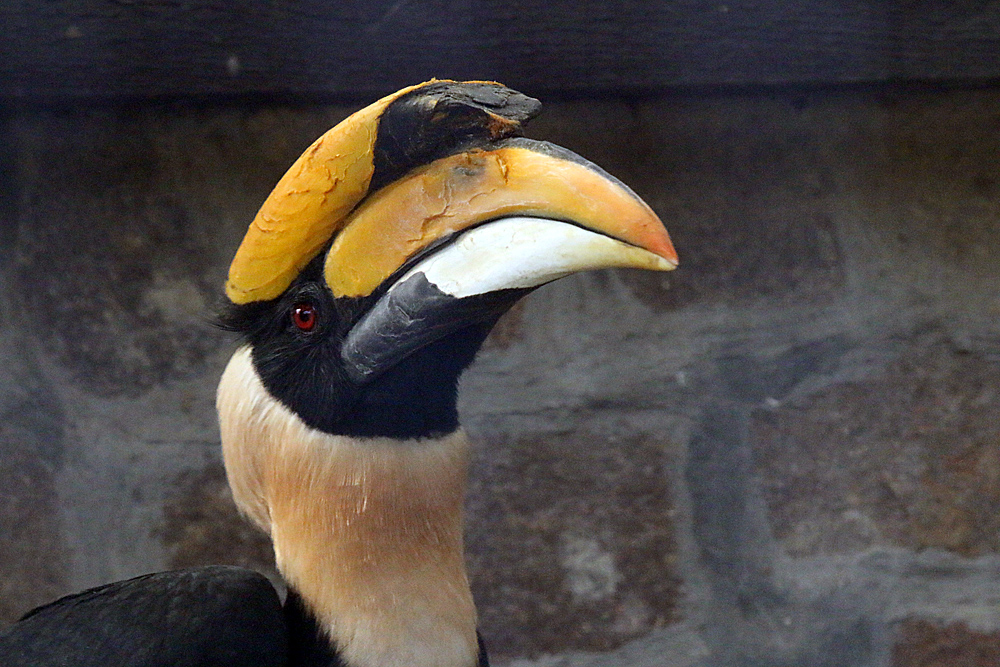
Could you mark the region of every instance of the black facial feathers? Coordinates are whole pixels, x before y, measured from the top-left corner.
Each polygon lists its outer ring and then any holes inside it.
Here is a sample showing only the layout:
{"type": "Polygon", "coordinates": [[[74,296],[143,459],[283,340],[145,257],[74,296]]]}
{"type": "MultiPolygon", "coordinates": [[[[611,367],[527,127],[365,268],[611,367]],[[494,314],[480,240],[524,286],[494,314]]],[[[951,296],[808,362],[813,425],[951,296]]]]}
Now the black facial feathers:
{"type": "Polygon", "coordinates": [[[382,291],[363,298],[334,298],[323,282],[321,258],[313,261],[280,298],[243,305],[229,304],[220,317],[220,327],[239,333],[251,347],[254,367],[267,391],[311,427],[332,434],[362,437],[418,438],[443,436],[458,429],[457,384],[460,374],[471,362],[500,312],[485,318],[474,318],[447,336],[407,355],[372,381],[359,383],[352,380],[344,365],[340,348],[353,326],[380,298],[382,291]],[[317,322],[314,329],[306,333],[296,328],[291,316],[296,305],[307,301],[315,307],[317,322]]]}

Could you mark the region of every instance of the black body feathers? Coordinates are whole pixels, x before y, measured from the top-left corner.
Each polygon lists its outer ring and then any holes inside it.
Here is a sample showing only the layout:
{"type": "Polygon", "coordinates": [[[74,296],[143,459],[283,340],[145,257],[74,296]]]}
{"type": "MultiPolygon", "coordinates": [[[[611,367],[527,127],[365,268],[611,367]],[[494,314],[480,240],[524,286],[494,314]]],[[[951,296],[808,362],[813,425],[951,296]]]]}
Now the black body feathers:
{"type": "Polygon", "coordinates": [[[0,634],[0,664],[9,667],[198,667],[282,667],[288,664],[288,640],[281,603],[275,589],[263,575],[243,568],[216,566],[147,575],[74,594],[38,608],[0,634]]]}

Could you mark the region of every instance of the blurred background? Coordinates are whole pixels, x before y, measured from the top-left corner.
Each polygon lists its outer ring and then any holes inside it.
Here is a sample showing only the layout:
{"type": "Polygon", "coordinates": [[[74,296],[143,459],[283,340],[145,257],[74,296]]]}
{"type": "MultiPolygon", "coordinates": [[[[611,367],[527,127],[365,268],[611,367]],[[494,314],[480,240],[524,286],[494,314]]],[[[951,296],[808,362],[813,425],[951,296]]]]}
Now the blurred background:
{"type": "Polygon", "coordinates": [[[925,667],[1000,664],[1000,2],[805,0],[798,2],[368,1],[75,0],[0,4],[0,442],[0,624],[61,594],[150,571],[207,563],[237,563],[273,573],[269,543],[237,515],[224,482],[214,408],[214,386],[236,342],[211,324],[229,261],[255,212],[281,174],[312,140],[355,109],[402,86],[433,77],[500,80],[546,104],[526,133],[579,151],[631,185],[659,213],[675,240],[682,266],[666,275],[612,271],[571,277],[539,290],[503,319],[462,383],[461,416],[476,445],[468,510],[468,558],[485,638],[496,665],[539,666],[820,666],[925,667]]]}

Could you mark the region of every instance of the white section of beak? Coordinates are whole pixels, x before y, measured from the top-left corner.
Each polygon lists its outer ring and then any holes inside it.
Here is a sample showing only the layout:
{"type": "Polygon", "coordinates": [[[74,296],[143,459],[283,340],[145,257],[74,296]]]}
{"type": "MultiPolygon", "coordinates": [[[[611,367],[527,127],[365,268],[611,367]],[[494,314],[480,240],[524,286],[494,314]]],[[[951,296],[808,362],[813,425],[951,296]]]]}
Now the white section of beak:
{"type": "Polygon", "coordinates": [[[535,287],[576,272],[604,268],[639,268],[664,271],[675,268],[671,262],[646,250],[566,222],[532,217],[508,217],[484,224],[465,232],[444,248],[419,263],[402,277],[395,285],[402,284],[419,272],[441,291],[457,298],[467,297],[499,290],[535,287]]]}

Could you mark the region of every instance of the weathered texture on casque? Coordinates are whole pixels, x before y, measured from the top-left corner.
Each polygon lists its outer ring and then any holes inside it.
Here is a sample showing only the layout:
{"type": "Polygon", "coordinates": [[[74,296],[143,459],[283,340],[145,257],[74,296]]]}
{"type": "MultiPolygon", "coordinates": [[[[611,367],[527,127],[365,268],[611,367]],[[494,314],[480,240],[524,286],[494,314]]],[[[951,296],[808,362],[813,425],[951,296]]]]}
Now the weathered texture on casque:
{"type": "MultiPolygon", "coordinates": [[[[461,413],[476,446],[468,508],[468,556],[486,639],[498,665],[514,659],[549,665],[835,665],[903,667],[944,664],[919,658],[947,653],[959,664],[995,655],[1000,635],[1000,456],[1000,271],[1000,91],[786,93],[677,96],[631,104],[611,100],[550,104],[527,134],[567,146],[607,168],[648,200],[667,224],[682,259],[672,274],[609,272],[576,276],[540,290],[505,317],[462,382],[461,413]]],[[[230,258],[261,201],[299,152],[350,109],[168,105],[135,110],[23,111],[0,118],[0,462],[0,614],[6,620],[60,593],[156,569],[211,561],[250,564],[270,572],[268,544],[239,521],[222,480],[213,390],[234,342],[210,325],[230,258]]]]}

